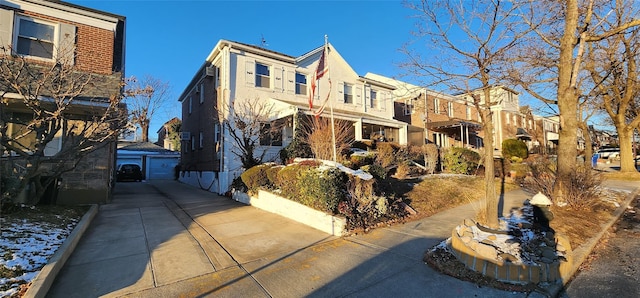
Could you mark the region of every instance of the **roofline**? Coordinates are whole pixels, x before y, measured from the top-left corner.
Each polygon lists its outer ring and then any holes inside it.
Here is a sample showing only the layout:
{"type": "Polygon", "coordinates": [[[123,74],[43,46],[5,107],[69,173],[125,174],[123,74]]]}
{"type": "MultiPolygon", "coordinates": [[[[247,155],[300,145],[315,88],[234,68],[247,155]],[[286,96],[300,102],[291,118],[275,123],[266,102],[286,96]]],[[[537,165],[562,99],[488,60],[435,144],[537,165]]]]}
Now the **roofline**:
{"type": "Polygon", "coordinates": [[[75,4],[57,0],[0,0],[0,5],[4,5],[9,7],[13,7],[20,2],[24,2],[47,7],[60,10],[67,12],[79,14],[89,17],[100,19],[104,21],[116,22],[119,21],[125,21],[127,17],[83,6],[75,4]]]}

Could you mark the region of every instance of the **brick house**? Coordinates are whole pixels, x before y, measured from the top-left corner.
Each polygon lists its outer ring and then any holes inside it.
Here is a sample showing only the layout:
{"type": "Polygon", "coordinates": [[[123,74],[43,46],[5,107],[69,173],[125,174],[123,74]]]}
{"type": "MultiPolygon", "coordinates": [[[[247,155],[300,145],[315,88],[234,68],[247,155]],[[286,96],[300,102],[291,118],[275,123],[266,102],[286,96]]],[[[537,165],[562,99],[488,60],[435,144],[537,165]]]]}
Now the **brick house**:
{"type": "Polygon", "coordinates": [[[478,111],[473,102],[460,97],[445,94],[397,80],[368,72],[365,77],[377,80],[394,86],[394,115],[395,119],[409,124],[408,132],[411,145],[421,145],[427,143],[433,143],[443,148],[452,147],[465,147],[475,149],[483,147],[483,135],[481,121],[478,111]]]}
{"type": "MultiPolygon", "coordinates": [[[[109,98],[121,94],[121,83],[124,76],[125,46],[125,17],[60,1],[23,0],[0,0],[0,45],[5,51],[0,51],[0,55],[19,55],[36,65],[47,67],[57,63],[72,65],[76,71],[91,74],[91,81],[81,96],[75,98],[75,102],[68,113],[77,113],[79,118],[90,109],[99,108],[99,102],[108,102],[109,98]]],[[[64,173],[58,187],[57,204],[80,204],[109,202],[111,196],[116,156],[116,139],[90,154],[80,161],[74,171],[64,173]]],[[[7,104],[4,110],[10,117],[14,117],[25,110],[15,94],[9,93],[4,96],[7,104]]],[[[65,144],[64,138],[57,137],[48,145],[45,155],[54,158],[65,144]]],[[[17,128],[18,124],[8,123],[8,133],[17,128]]],[[[63,129],[71,128],[73,120],[68,120],[63,129]]],[[[3,150],[3,159],[9,153],[3,150]]]]}
{"type": "MultiPolygon", "coordinates": [[[[179,97],[182,106],[181,181],[221,194],[228,190],[232,180],[242,172],[241,164],[232,151],[234,145],[228,132],[221,123],[229,119],[219,119],[218,111],[227,111],[233,104],[255,100],[272,108],[271,121],[280,121],[285,127],[278,133],[260,137],[260,152],[264,151],[267,160],[277,160],[281,149],[290,143],[299,122],[296,116],[308,118],[315,112],[309,108],[309,86],[324,49],[323,45],[299,56],[293,56],[252,45],[224,40],[220,40],[179,97]]],[[[332,45],[328,43],[326,60],[330,72],[319,80],[318,89],[312,101],[316,108],[327,98],[336,119],[349,121],[353,127],[351,132],[354,140],[365,140],[381,136],[386,140],[404,144],[408,142],[408,124],[394,119],[393,94],[394,86],[358,75],[340,55],[332,45]]],[[[328,107],[320,117],[329,117],[328,107]]]]}
{"type": "Polygon", "coordinates": [[[169,140],[169,135],[172,131],[173,127],[178,127],[181,125],[181,121],[178,117],[174,117],[163,124],[161,128],[157,132],[158,138],[156,144],[168,150],[175,151],[179,151],[180,147],[178,146],[181,144],[175,144],[170,138],[169,140]]]}

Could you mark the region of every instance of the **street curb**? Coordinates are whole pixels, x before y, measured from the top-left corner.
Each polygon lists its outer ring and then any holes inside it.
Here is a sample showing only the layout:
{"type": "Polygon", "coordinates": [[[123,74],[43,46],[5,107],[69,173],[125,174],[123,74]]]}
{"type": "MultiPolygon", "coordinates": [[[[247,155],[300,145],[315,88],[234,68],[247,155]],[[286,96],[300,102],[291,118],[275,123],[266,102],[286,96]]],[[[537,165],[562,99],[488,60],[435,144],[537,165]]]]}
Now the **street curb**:
{"type": "Polygon", "coordinates": [[[573,265],[566,275],[561,276],[562,284],[553,284],[546,288],[545,290],[550,297],[558,297],[560,292],[574,276],[582,264],[592,252],[594,248],[600,241],[604,235],[618,220],[636,196],[640,195],[640,188],[636,188],[633,192],[630,193],[624,202],[614,213],[614,215],[610,221],[605,224],[603,228],[596,236],[592,237],[584,244],[574,250],[574,260],[573,265]]]}
{"type": "Polygon", "coordinates": [[[25,293],[23,297],[28,298],[36,298],[45,297],[57,275],[78,244],[83,235],[98,212],[98,205],[93,204],[81,219],[72,232],[58,249],[54,255],[49,259],[48,264],[44,266],[33,280],[25,293]]]}

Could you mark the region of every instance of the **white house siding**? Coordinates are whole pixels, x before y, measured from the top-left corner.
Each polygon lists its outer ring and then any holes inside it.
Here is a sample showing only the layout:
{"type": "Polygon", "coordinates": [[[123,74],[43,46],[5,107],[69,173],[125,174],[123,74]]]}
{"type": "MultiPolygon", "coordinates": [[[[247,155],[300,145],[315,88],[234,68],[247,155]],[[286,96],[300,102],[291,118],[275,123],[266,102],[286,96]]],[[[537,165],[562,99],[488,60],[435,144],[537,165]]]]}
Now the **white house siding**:
{"type": "MultiPolygon", "coordinates": [[[[232,101],[254,100],[267,101],[278,101],[291,105],[293,115],[298,109],[308,112],[308,94],[300,95],[295,94],[295,72],[306,74],[308,87],[311,83],[312,75],[316,68],[322,52],[317,49],[303,56],[296,58],[237,43],[226,41],[220,41],[206,60],[220,67],[220,83],[222,90],[218,103],[222,107],[230,105],[232,101]],[[256,63],[269,66],[269,87],[256,87],[256,63]]],[[[392,88],[369,83],[355,72],[333,47],[329,45],[330,50],[327,60],[329,72],[319,81],[313,105],[318,108],[328,95],[334,110],[346,115],[354,114],[349,120],[353,121],[361,128],[363,117],[371,117],[369,121],[378,121],[387,126],[400,129],[398,143],[406,143],[407,135],[407,125],[393,119],[394,113],[392,88]],[[353,85],[353,103],[344,103],[343,87],[345,83],[353,85]],[[371,89],[376,89],[379,106],[372,108],[369,103],[371,89]]],[[[232,153],[233,145],[228,131],[223,130],[223,144],[220,171],[185,172],[180,178],[182,182],[222,194],[228,190],[233,179],[239,176],[242,171],[240,159],[232,153]]],[[[279,151],[291,141],[283,131],[283,146],[263,147],[257,150],[266,150],[265,162],[279,159],[279,151]]],[[[330,114],[328,105],[324,115],[330,114]]]]}

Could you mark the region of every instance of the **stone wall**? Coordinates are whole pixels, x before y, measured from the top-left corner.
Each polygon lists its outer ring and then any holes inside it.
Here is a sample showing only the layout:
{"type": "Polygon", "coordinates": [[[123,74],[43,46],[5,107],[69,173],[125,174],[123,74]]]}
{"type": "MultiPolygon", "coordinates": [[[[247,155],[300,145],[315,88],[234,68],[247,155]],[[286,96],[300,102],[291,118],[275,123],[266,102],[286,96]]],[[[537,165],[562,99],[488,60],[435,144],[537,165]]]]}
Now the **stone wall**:
{"type": "MultiPolygon", "coordinates": [[[[504,282],[523,284],[530,283],[553,282],[561,279],[571,268],[573,261],[573,256],[568,239],[562,236],[556,235],[555,239],[556,245],[553,252],[555,256],[557,249],[563,256],[563,258],[552,258],[553,256],[549,256],[548,260],[531,263],[525,263],[517,261],[516,259],[498,251],[492,243],[495,239],[490,236],[484,239],[477,239],[470,234],[472,228],[477,224],[472,220],[467,219],[459,226],[453,230],[449,247],[458,260],[464,264],[467,268],[504,282]]],[[[544,255],[549,252],[543,252],[544,255]]]]}

